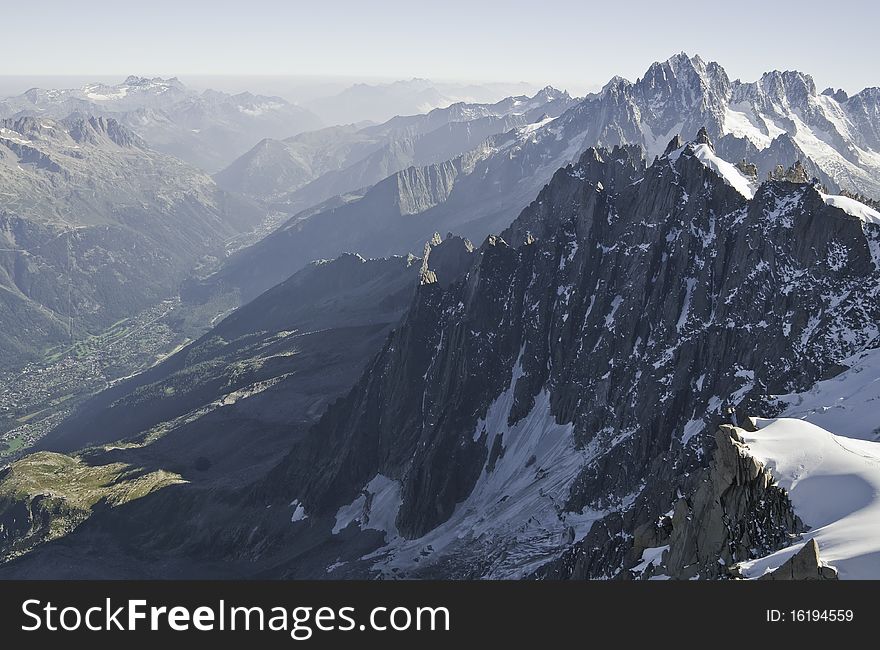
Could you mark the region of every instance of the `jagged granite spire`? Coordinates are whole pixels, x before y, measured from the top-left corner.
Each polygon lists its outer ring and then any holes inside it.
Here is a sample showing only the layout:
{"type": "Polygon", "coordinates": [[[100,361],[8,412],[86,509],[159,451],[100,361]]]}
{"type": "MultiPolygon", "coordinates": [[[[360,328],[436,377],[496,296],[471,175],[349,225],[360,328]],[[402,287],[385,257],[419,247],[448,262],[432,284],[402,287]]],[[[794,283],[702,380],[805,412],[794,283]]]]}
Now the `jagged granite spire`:
{"type": "Polygon", "coordinates": [[[457,279],[471,264],[471,257],[474,251],[474,245],[467,239],[448,233],[445,239],[441,238],[438,232],[425,245],[420,276],[420,285],[437,283],[442,287],[446,287],[457,279]]]}
{"type": "Polygon", "coordinates": [[[676,134],[669,142],[666,147],[663,153],[664,156],[668,155],[673,152],[681,148],[686,144],[680,134],[676,134]]]}
{"type": "Polygon", "coordinates": [[[714,147],[712,141],[706,128],[702,126],[696,134],[695,142],[699,144],[704,144],[710,146],[714,152],[714,147]]]}

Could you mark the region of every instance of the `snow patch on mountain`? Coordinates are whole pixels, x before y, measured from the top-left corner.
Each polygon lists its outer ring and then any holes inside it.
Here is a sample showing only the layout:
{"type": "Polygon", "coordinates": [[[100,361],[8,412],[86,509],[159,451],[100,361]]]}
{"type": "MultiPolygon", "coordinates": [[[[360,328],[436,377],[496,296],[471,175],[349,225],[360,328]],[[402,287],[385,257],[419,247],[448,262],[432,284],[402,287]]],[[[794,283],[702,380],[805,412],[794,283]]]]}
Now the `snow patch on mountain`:
{"type": "Polygon", "coordinates": [[[566,512],[564,506],[571,486],[583,467],[596,454],[593,448],[575,448],[572,423],[558,424],[550,409],[550,395],[546,389],[540,392],[530,413],[514,425],[508,425],[508,417],[514,402],[515,385],[523,371],[517,362],[508,389],[495,400],[475,428],[474,437],[478,440],[485,431],[487,448],[491,451],[499,436],[504,450],[492,465],[489,459],[469,497],[458,505],[449,520],[418,539],[408,540],[397,538],[368,557],[378,559],[376,568],[388,571],[413,569],[416,561],[421,567],[454,551],[458,541],[481,542],[486,548],[486,560],[491,564],[484,578],[523,578],[561,552],[569,544],[585,536],[594,522],[607,513],[586,508],[581,512],[566,512]]]}
{"type": "Polygon", "coordinates": [[[747,199],[752,199],[756,189],[756,185],[733,165],[715,154],[711,146],[706,144],[696,144],[693,148],[693,153],[695,157],[708,167],[714,171],[729,185],[735,189],[743,196],[747,199]]]}
{"type": "Polygon", "coordinates": [[[775,136],[785,132],[778,128],[772,121],[757,117],[751,107],[747,103],[743,102],[725,107],[723,123],[723,133],[750,140],[758,149],[764,149],[770,145],[775,136]]]}
{"type": "Polygon", "coordinates": [[[826,204],[840,209],[851,215],[856,217],[867,223],[871,223],[880,225],[880,212],[854,199],[845,196],[821,194],[826,204]]]}
{"type": "Polygon", "coordinates": [[[401,503],[401,487],[399,482],[381,474],[377,474],[370,482],[366,484],[359,495],[349,504],[341,507],[337,513],[334,527],[331,533],[336,534],[355,522],[363,530],[370,529],[386,532],[386,539],[396,539],[399,534],[395,522],[401,503]]]}
{"type": "Polygon", "coordinates": [[[643,573],[648,567],[650,565],[659,566],[661,565],[664,553],[669,550],[670,546],[668,544],[663,546],[645,548],[641,556],[640,562],[632,568],[632,571],[639,574],[643,573]]]}
{"type": "Polygon", "coordinates": [[[297,499],[296,499],[290,503],[290,506],[293,510],[291,518],[291,522],[293,523],[307,519],[308,517],[303,504],[297,499]]]}
{"type": "MultiPolygon", "coordinates": [[[[751,454],[765,464],[779,485],[788,492],[795,512],[811,528],[804,536],[804,542],[815,539],[819,546],[821,560],[836,568],[841,579],[880,579],[880,443],[839,436],[806,421],[788,418],[770,420],[756,419],[759,431],[742,433],[751,454]]],[[[761,558],[740,564],[744,576],[755,578],[780,566],[803,547],[802,542],[761,558]]]]}
{"type": "Polygon", "coordinates": [[[96,92],[90,88],[85,88],[84,93],[87,98],[94,101],[111,101],[124,98],[128,93],[129,87],[124,85],[113,88],[112,92],[96,92]]]}
{"type": "Polygon", "coordinates": [[[520,135],[526,135],[535,131],[541,128],[554,121],[557,117],[544,117],[544,118],[536,122],[520,127],[519,132],[520,135]]]}

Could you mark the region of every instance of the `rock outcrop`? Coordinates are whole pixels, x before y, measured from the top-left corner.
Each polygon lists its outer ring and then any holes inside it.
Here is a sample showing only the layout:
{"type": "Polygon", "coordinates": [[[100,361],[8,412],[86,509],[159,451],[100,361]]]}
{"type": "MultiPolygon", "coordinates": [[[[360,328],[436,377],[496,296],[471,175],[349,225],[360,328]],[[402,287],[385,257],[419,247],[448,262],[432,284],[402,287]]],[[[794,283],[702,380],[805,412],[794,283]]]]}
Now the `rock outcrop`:
{"type": "MultiPolygon", "coordinates": [[[[661,542],[669,545],[669,552],[665,560],[666,574],[676,578],[715,578],[725,576],[728,568],[740,561],[762,556],[790,544],[806,528],[793,511],[790,501],[784,490],[774,484],[773,477],[760,462],[751,456],[734,426],[723,424],[715,434],[716,447],[709,470],[692,495],[677,499],[673,506],[670,536],[661,542]]],[[[643,549],[635,548],[640,557],[643,549]]]]}
{"type": "Polygon", "coordinates": [[[803,545],[802,549],[777,569],[760,577],[760,580],[780,581],[795,580],[837,580],[837,573],[835,569],[822,563],[819,554],[819,547],[815,539],[810,539],[803,545]]]}

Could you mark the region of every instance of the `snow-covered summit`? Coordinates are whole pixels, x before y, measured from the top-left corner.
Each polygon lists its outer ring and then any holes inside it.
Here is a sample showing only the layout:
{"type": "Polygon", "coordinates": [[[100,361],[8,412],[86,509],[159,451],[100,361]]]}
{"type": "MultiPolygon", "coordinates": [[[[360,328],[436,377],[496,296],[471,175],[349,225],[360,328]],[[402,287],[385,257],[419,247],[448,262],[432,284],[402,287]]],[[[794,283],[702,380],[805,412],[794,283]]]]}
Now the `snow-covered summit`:
{"type": "Polygon", "coordinates": [[[819,93],[811,76],[799,71],[769,71],[754,81],[731,80],[721,65],[682,52],[652,65],[634,82],[616,75],[599,92],[586,96],[565,121],[572,121],[572,133],[582,136],[584,146],[636,144],[644,146],[649,158],[662,154],[671,137],[680,133],[688,140],[704,127],[715,144],[716,153],[727,160],[754,159],[763,177],[779,163],[787,167],[796,159],[833,192],[843,189],[880,198],[880,92],[871,87],[851,96],[839,92],[819,93]]]}

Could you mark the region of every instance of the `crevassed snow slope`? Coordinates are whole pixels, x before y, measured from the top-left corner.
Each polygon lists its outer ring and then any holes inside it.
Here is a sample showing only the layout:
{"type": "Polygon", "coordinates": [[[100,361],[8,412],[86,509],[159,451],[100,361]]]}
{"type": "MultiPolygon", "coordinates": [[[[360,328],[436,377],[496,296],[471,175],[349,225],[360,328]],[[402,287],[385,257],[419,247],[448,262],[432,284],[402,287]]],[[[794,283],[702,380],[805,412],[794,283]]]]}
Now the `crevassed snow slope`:
{"type": "Polygon", "coordinates": [[[776,480],[789,494],[795,511],[811,529],[804,536],[803,541],[765,557],[741,564],[745,577],[757,577],[781,565],[813,537],[818,542],[821,560],[837,569],[841,579],[880,579],[880,443],[837,436],[811,423],[791,418],[779,418],[774,420],[757,420],[758,431],[741,433],[752,455],[764,462],[776,480]]]}
{"type": "Polygon", "coordinates": [[[850,368],[832,379],[818,382],[806,392],[776,396],[777,403],[784,406],[781,417],[798,418],[819,426],[838,435],[865,440],[880,441],[880,348],[862,351],[843,362],[850,368]]]}

